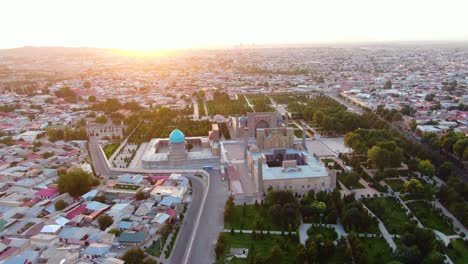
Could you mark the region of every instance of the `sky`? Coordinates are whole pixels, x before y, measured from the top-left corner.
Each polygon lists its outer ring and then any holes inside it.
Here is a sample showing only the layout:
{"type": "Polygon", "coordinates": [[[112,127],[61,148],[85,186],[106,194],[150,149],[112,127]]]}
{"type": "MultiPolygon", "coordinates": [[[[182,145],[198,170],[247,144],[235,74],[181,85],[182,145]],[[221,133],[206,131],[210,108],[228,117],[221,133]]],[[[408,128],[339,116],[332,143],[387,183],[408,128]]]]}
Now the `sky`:
{"type": "Polygon", "coordinates": [[[26,46],[61,46],[111,48],[138,50],[192,48],[238,45],[329,43],[344,42],[424,41],[449,41],[468,40],[468,0],[286,0],[282,1],[270,0],[187,0],[126,0],[0,0],[0,48],[10,48],[26,46]]]}

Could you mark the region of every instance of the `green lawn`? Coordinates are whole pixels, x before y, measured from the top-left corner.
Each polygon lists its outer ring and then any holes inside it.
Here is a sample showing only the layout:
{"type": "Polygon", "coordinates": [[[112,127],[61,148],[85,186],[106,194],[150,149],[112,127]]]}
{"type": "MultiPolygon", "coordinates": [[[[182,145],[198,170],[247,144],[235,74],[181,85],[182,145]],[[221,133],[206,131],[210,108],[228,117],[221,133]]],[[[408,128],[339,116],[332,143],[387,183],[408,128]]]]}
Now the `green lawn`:
{"type": "Polygon", "coordinates": [[[233,214],[230,220],[225,222],[225,228],[229,229],[234,228],[234,229],[253,230],[253,225],[257,220],[264,225],[264,230],[268,230],[268,226],[272,230],[282,230],[280,226],[276,226],[276,225],[272,223],[271,218],[268,211],[268,208],[260,205],[256,208],[255,205],[236,205],[234,207],[233,214]]]}
{"type": "Polygon", "coordinates": [[[136,190],[140,188],[140,186],[131,185],[121,184],[115,184],[115,188],[117,189],[132,190],[136,190]]]}
{"type": "Polygon", "coordinates": [[[386,179],[385,182],[391,187],[394,192],[401,192],[403,188],[404,181],[400,179],[386,179]]]}
{"type": "Polygon", "coordinates": [[[365,188],[361,183],[357,182],[354,186],[345,184],[346,183],[345,178],[346,178],[346,174],[342,173],[338,173],[338,177],[337,177],[339,181],[349,189],[363,189],[365,188]]]}
{"type": "Polygon", "coordinates": [[[118,143],[112,143],[108,145],[103,148],[105,154],[108,159],[112,156],[112,154],[116,151],[120,144],[118,143]]]}
{"type": "MultiPolygon", "coordinates": [[[[300,129],[296,129],[295,128],[294,133],[297,138],[302,139],[302,130],[300,129]]],[[[306,133],[306,138],[310,138],[309,137],[306,133]]]]}
{"type": "MultiPolygon", "coordinates": [[[[253,245],[255,254],[260,252],[264,258],[269,258],[270,254],[270,249],[276,244],[283,249],[282,261],[280,262],[284,264],[295,263],[295,253],[298,242],[291,238],[286,235],[283,237],[280,235],[265,235],[263,239],[259,239],[253,240],[252,234],[235,234],[225,233],[226,237],[226,256],[229,252],[230,248],[245,248],[250,249],[253,245]]],[[[248,259],[234,259],[229,263],[237,264],[248,263],[248,259]]],[[[220,263],[225,263],[221,261],[220,263]]]]}
{"type": "Polygon", "coordinates": [[[334,228],[330,228],[325,226],[312,225],[307,231],[307,235],[308,233],[309,237],[313,237],[321,235],[323,238],[335,241],[338,237],[338,235],[335,231],[334,228]]]}
{"type": "Polygon", "coordinates": [[[393,260],[392,255],[392,251],[391,249],[386,242],[384,238],[360,238],[360,239],[363,243],[365,246],[365,254],[367,257],[367,263],[387,263],[393,260]]]}
{"type": "Polygon", "coordinates": [[[468,242],[465,242],[461,239],[451,240],[452,248],[448,248],[448,255],[452,261],[456,264],[461,264],[468,263],[468,242]]]}
{"type": "Polygon", "coordinates": [[[161,250],[161,245],[160,240],[156,240],[158,241],[153,241],[153,244],[148,248],[146,250],[147,253],[153,256],[159,257],[160,256],[162,251],[161,250]]]}
{"type": "Polygon", "coordinates": [[[384,197],[386,198],[381,198],[365,199],[364,203],[384,224],[388,231],[392,234],[401,234],[403,226],[411,221],[408,216],[407,216],[403,207],[398,203],[396,198],[390,197],[384,197]]]}
{"type": "Polygon", "coordinates": [[[441,217],[440,217],[432,207],[432,205],[427,202],[423,201],[415,201],[407,203],[407,205],[418,219],[419,219],[424,226],[433,229],[437,230],[447,235],[451,235],[455,234],[453,227],[453,225],[447,222],[441,217]]]}

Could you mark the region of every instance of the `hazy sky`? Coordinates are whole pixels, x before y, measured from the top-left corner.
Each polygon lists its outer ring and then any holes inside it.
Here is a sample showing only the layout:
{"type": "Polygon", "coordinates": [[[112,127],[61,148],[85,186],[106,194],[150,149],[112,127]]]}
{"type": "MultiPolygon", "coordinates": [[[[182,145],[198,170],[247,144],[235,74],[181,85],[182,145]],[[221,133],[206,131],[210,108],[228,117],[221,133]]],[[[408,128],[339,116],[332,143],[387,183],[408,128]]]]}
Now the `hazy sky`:
{"type": "Polygon", "coordinates": [[[304,1],[294,0],[277,1],[273,0],[191,0],[187,1],[167,0],[140,1],[136,0],[119,1],[115,0],[0,0],[0,48],[9,48],[29,45],[38,46],[79,46],[133,49],[179,48],[245,44],[311,43],[324,42],[383,41],[406,40],[468,40],[468,0],[308,0],[304,1]]]}

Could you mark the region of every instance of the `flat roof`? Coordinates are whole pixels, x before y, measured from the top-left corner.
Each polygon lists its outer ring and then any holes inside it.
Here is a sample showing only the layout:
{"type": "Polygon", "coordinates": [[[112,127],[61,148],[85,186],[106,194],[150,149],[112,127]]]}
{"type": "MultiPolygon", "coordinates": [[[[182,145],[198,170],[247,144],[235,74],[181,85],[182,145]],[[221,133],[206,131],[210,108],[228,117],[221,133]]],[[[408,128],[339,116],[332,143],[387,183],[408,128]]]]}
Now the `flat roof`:
{"type": "MultiPolygon", "coordinates": [[[[329,175],[327,170],[325,166],[319,161],[314,157],[308,153],[304,151],[299,151],[292,149],[287,149],[286,152],[288,154],[305,154],[307,161],[307,165],[299,165],[293,169],[293,167],[287,168],[284,172],[282,166],[274,167],[269,167],[265,162],[262,164],[263,170],[263,180],[278,180],[285,179],[283,180],[291,179],[312,178],[325,177],[329,175]]],[[[258,160],[261,156],[268,155],[272,155],[273,151],[270,150],[256,153],[248,152],[254,160],[254,166],[257,171],[258,168],[258,160]]]]}

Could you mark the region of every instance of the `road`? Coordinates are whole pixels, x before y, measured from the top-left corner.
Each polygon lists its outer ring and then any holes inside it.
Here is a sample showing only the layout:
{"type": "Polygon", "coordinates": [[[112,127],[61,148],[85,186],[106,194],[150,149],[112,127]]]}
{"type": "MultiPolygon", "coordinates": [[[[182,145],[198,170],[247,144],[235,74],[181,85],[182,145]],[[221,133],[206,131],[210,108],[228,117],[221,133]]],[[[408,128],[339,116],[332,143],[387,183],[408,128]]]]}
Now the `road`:
{"type": "MultiPolygon", "coordinates": [[[[209,176],[210,186],[206,199],[206,200],[201,212],[201,216],[198,228],[195,233],[194,241],[190,249],[184,247],[187,243],[178,241],[183,241],[182,236],[177,242],[172,255],[171,264],[189,263],[190,264],[205,264],[214,263],[215,261],[214,247],[219,233],[223,230],[224,222],[223,215],[224,206],[228,196],[227,190],[224,184],[220,179],[219,170],[210,172],[210,178],[209,176]],[[188,253],[187,262],[180,261],[185,249],[188,253]]],[[[193,205],[194,210],[199,209],[194,206],[193,205]]]]}
{"type": "MultiPolygon", "coordinates": [[[[226,186],[221,180],[219,169],[210,172],[210,176],[207,180],[203,180],[195,176],[183,174],[192,181],[192,200],[185,216],[170,258],[166,263],[177,264],[203,264],[215,262],[214,248],[218,235],[223,229],[224,223],[223,214],[224,206],[228,196],[228,192],[226,186]],[[206,191],[206,200],[204,198],[206,191]]],[[[130,169],[121,170],[117,171],[110,169],[102,151],[100,149],[97,139],[91,138],[89,144],[89,149],[95,172],[102,178],[107,179],[125,173],[142,173],[142,170],[130,169]]],[[[153,173],[156,171],[147,170],[147,173],[153,173]]]]}
{"type": "Polygon", "coordinates": [[[199,118],[199,105],[197,100],[194,100],[193,103],[193,107],[194,111],[193,118],[194,120],[198,120],[199,118]]]}

